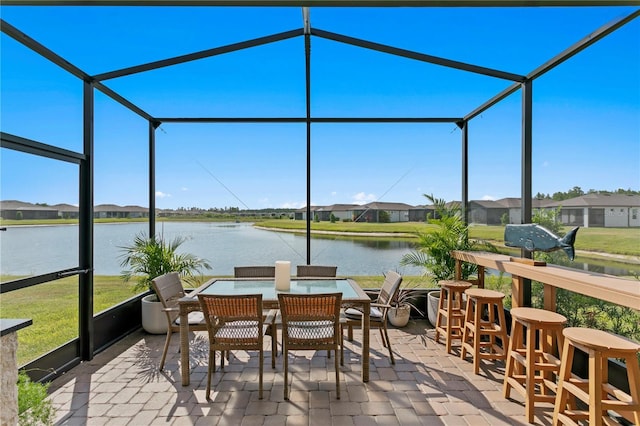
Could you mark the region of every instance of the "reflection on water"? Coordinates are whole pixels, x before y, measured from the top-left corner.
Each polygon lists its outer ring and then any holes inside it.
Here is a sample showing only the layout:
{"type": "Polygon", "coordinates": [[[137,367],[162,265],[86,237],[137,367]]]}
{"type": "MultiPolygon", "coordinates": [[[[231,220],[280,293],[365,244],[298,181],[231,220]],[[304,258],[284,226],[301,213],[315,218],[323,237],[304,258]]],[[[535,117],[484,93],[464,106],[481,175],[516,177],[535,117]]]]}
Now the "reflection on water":
{"type": "Polygon", "coordinates": [[[558,252],[549,253],[545,255],[547,263],[551,263],[571,268],[589,272],[593,272],[618,276],[627,276],[632,275],[632,271],[640,272],[640,265],[613,264],[602,261],[593,260],[588,263],[580,262],[580,255],[576,256],[577,261],[570,261],[562,252],[558,251],[558,252]]]}
{"type": "MultiPolygon", "coordinates": [[[[196,223],[162,222],[158,225],[158,233],[169,239],[179,236],[187,238],[181,249],[208,260],[214,269],[204,273],[218,275],[233,275],[233,266],[250,265],[273,265],[276,260],[291,260],[293,274],[298,264],[306,264],[306,235],[260,230],[247,223],[196,223]]],[[[34,275],[73,267],[78,264],[78,226],[8,227],[7,232],[0,232],[0,265],[2,275],[34,275]]],[[[396,270],[405,275],[422,275],[422,269],[398,266],[402,256],[414,249],[414,244],[406,240],[386,239],[349,238],[324,235],[311,240],[311,264],[338,265],[338,275],[379,275],[388,270],[396,270]]],[[[96,224],[94,228],[94,252],[95,274],[100,275],[120,275],[122,247],[130,244],[137,233],[146,232],[147,224],[143,223],[123,224],[96,224]]],[[[559,264],[573,268],[621,276],[631,275],[629,269],[639,271],[640,267],[605,261],[571,262],[561,252],[555,252],[550,263],[559,264]]]]}
{"type": "Polygon", "coordinates": [[[620,276],[625,275],[629,275],[629,270],[627,269],[613,267],[601,265],[597,265],[591,264],[581,263],[582,269],[586,271],[599,273],[620,276]]]}

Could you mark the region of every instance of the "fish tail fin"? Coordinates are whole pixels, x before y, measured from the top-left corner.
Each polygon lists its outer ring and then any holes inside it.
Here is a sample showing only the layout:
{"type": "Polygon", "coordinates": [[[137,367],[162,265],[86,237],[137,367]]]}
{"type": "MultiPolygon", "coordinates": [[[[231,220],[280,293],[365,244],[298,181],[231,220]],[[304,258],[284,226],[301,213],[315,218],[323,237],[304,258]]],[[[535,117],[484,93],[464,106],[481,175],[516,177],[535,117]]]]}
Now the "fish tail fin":
{"type": "Polygon", "coordinates": [[[571,261],[573,261],[575,257],[575,252],[574,245],[577,233],[579,227],[575,227],[560,240],[562,249],[563,249],[571,261]]]}

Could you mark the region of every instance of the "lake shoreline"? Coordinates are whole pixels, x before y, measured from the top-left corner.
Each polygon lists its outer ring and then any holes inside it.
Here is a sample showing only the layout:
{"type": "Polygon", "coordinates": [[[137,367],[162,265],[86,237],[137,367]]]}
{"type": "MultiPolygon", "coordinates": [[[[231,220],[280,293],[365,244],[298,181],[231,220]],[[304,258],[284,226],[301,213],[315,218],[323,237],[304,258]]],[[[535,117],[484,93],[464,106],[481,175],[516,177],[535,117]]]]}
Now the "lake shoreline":
{"type": "MultiPolygon", "coordinates": [[[[415,237],[415,235],[404,233],[361,232],[336,231],[316,230],[310,230],[311,234],[320,235],[330,235],[350,237],[366,237],[389,238],[410,238],[415,237]]],[[[640,265],[640,256],[633,256],[618,254],[580,250],[576,250],[576,254],[589,258],[600,259],[609,259],[632,265],[640,265]]],[[[290,229],[267,227],[257,225],[253,225],[254,228],[269,231],[290,233],[299,234],[306,234],[306,229],[290,229]]],[[[502,244],[491,242],[499,248],[508,248],[502,244]]]]}

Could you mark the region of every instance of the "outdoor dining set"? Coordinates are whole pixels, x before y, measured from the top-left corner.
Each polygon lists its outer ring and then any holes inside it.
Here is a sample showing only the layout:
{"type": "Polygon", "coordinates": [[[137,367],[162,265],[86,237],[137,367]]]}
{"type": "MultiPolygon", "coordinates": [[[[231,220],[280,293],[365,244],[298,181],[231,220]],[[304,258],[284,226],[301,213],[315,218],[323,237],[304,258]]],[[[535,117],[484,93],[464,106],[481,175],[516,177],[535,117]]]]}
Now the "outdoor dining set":
{"type": "Polygon", "coordinates": [[[220,353],[220,368],[224,367],[225,360],[233,350],[257,351],[259,355],[259,398],[262,399],[262,385],[264,350],[264,335],[271,338],[271,364],[274,369],[278,352],[278,329],[281,328],[284,375],[284,397],[288,400],[288,350],[325,350],[333,352],[336,378],[336,398],[340,398],[339,363],[344,363],[343,344],[343,329],[349,329],[349,336],[353,336],[352,327],[362,327],[362,382],[369,382],[369,331],[371,327],[379,328],[382,339],[393,363],[394,359],[386,325],[390,299],[400,288],[403,276],[388,270],[381,290],[374,301],[353,279],[336,277],[336,266],[300,265],[294,278],[287,275],[284,288],[275,266],[256,266],[234,267],[234,278],[212,279],[190,293],[185,292],[178,273],[165,274],[153,280],[153,286],[161,301],[170,324],[160,364],[163,368],[173,332],[180,331],[181,383],[186,386],[190,383],[189,346],[189,331],[209,331],[209,362],[207,384],[207,398],[211,389],[211,379],[216,363],[216,352],[220,353]]]}
{"type": "MultiPolygon", "coordinates": [[[[192,292],[186,293],[176,272],[154,278],[153,285],[163,304],[170,325],[160,363],[163,369],[172,333],[180,331],[180,370],[183,387],[190,384],[189,331],[208,331],[209,357],[206,396],[208,400],[218,352],[220,368],[224,368],[225,360],[231,360],[230,353],[237,350],[257,351],[259,355],[259,399],[263,399],[263,383],[265,336],[271,339],[271,367],[275,369],[277,356],[282,355],[284,399],[289,400],[289,351],[307,350],[326,351],[329,358],[333,357],[336,385],[336,398],[340,400],[340,367],[344,362],[343,332],[357,326],[362,329],[361,355],[362,381],[369,382],[370,328],[379,328],[382,344],[388,351],[390,363],[395,363],[386,323],[390,302],[399,290],[403,277],[394,271],[387,271],[382,287],[372,296],[351,279],[338,277],[336,266],[298,265],[295,277],[281,274],[277,266],[257,266],[235,267],[233,278],[213,278],[192,292]]],[[[554,405],[553,424],[575,424],[587,420],[592,424],[602,424],[611,409],[640,425],[640,372],[636,356],[640,351],[640,345],[616,335],[598,330],[566,326],[567,318],[551,310],[516,306],[510,310],[511,323],[507,324],[503,302],[505,295],[498,291],[485,289],[482,280],[474,282],[457,280],[440,281],[440,298],[435,329],[435,342],[443,341],[448,354],[456,342],[462,359],[473,358],[473,373],[479,374],[481,360],[497,360],[505,363],[503,396],[510,399],[512,389],[524,398],[525,415],[528,422],[534,423],[534,406],[542,401],[554,405]],[[609,358],[625,359],[627,363],[628,390],[622,390],[608,381],[607,368],[609,358]],[[576,349],[587,354],[589,379],[581,378],[572,371],[576,349]]]]}

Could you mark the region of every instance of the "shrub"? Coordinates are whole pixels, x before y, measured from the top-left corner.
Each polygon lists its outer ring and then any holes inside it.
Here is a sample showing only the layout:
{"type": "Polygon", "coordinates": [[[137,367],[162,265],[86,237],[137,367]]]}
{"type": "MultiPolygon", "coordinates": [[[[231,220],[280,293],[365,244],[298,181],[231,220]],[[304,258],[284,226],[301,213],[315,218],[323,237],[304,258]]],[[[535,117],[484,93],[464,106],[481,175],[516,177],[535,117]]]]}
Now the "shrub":
{"type": "Polygon", "coordinates": [[[51,401],[48,397],[48,391],[49,383],[38,383],[31,380],[24,370],[20,370],[18,376],[18,380],[17,384],[18,390],[18,423],[20,426],[43,425],[52,425],[54,420],[55,412],[51,401]]]}
{"type": "Polygon", "coordinates": [[[561,212],[561,206],[559,206],[555,209],[534,209],[533,211],[532,222],[538,224],[543,227],[555,234],[559,236],[563,236],[564,234],[562,231],[562,224],[559,219],[561,212]]]}

